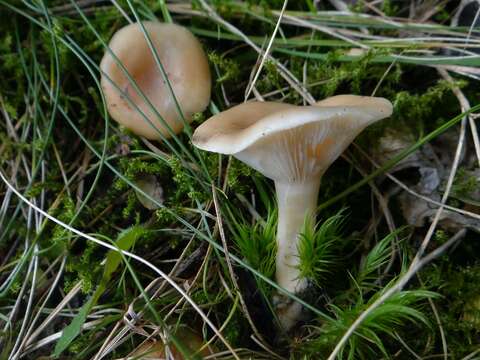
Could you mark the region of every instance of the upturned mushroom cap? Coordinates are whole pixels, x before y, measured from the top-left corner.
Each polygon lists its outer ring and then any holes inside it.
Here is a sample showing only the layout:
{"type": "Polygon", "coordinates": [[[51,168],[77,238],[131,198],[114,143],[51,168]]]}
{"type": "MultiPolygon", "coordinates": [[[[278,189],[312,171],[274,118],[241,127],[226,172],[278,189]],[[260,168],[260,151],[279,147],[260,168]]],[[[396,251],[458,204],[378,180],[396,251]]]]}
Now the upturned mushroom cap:
{"type": "Polygon", "coordinates": [[[286,182],[304,181],[313,176],[321,175],[363,129],[374,122],[392,115],[392,104],[384,98],[368,97],[349,95],[340,95],[323,100],[312,106],[298,106],[272,102],[252,102],[239,105],[213,116],[197,128],[193,136],[193,144],[203,150],[233,155],[271,179],[286,182]]]}
{"type": "MultiPolygon", "coordinates": [[[[211,87],[211,78],[207,58],[199,42],[190,31],[178,25],[155,22],[142,22],[149,36],[168,77],[178,102],[187,121],[191,121],[193,113],[203,111],[209,103],[211,87]]],[[[110,49],[120,61],[146,97],[176,134],[183,129],[183,122],[170,91],[162,76],[139,23],[135,23],[122,28],[114,35],[109,44],[110,49]]],[[[102,60],[100,66],[102,73],[101,83],[105,96],[109,113],[118,122],[137,134],[150,139],[161,139],[159,132],[168,138],[170,135],[155,112],[137,91],[111,53],[107,51],[102,60]],[[126,97],[139,108],[158,130],[154,129],[136,108],[130,104],[126,97]]]]}

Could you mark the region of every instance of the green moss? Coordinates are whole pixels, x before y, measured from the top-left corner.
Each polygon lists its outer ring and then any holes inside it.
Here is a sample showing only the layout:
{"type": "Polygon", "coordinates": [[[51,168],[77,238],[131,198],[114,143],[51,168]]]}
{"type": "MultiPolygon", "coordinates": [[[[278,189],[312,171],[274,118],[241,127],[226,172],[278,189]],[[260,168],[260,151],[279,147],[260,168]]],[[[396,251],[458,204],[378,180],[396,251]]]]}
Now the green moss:
{"type": "Polygon", "coordinates": [[[25,196],[32,198],[36,197],[40,195],[42,191],[46,190],[49,191],[58,191],[62,190],[63,186],[56,179],[52,179],[47,181],[34,183],[26,193],[25,196]]]}
{"type": "Polygon", "coordinates": [[[126,203],[122,211],[123,218],[126,219],[130,218],[133,214],[137,214],[135,211],[139,204],[136,194],[132,191],[131,190],[128,194],[126,203]]]}
{"type": "MultiPolygon", "coordinates": [[[[461,358],[476,350],[478,346],[478,339],[480,335],[479,321],[480,309],[478,303],[480,296],[480,292],[478,286],[480,282],[480,265],[478,262],[471,265],[463,266],[454,265],[446,257],[438,265],[430,267],[425,274],[427,280],[430,286],[438,288],[442,298],[436,301],[437,310],[440,315],[441,322],[448,340],[449,351],[457,358],[461,358]]],[[[441,340],[437,338],[437,343],[441,340]]]]}
{"type": "Polygon", "coordinates": [[[217,67],[220,74],[216,79],[216,83],[217,85],[225,82],[234,81],[238,80],[240,76],[240,71],[238,63],[232,59],[220,55],[216,52],[210,52],[208,55],[209,61],[217,67]]]}
{"type": "MultiPolygon", "coordinates": [[[[54,225],[49,235],[43,237],[47,247],[51,245],[58,246],[63,249],[69,249],[71,244],[71,236],[69,231],[62,226],[58,225],[54,225]]],[[[72,220],[76,213],[76,208],[75,203],[69,196],[64,196],[61,200],[59,205],[55,210],[50,211],[50,215],[55,217],[64,223],[69,224],[72,220]]]]}
{"type": "Polygon", "coordinates": [[[185,197],[185,195],[191,199],[197,199],[201,200],[202,193],[199,191],[195,191],[198,187],[194,179],[189,172],[187,172],[183,163],[178,157],[172,156],[168,163],[172,172],[172,179],[175,184],[176,192],[174,196],[175,200],[179,200],[185,197]]]}
{"type": "Polygon", "coordinates": [[[22,281],[18,280],[20,281],[14,281],[11,285],[9,289],[9,293],[12,295],[17,295],[19,292],[22,286],[22,281]]]}
{"type": "MultiPolygon", "coordinates": [[[[394,113],[391,120],[396,120],[416,128],[419,134],[423,134],[424,132],[425,121],[428,120],[431,115],[437,111],[439,103],[444,99],[447,94],[451,92],[453,84],[443,80],[439,80],[435,85],[430,87],[425,91],[419,94],[406,91],[397,92],[394,102],[394,113]]],[[[457,83],[454,85],[461,86],[466,83],[457,83]]],[[[436,124],[431,124],[434,126],[428,126],[429,129],[438,125],[436,124]]]]}
{"type": "Polygon", "coordinates": [[[453,183],[451,192],[453,196],[461,198],[471,198],[472,196],[478,189],[479,182],[476,176],[463,167],[460,167],[457,172],[455,176],[454,183],[453,183]]]}
{"type": "Polygon", "coordinates": [[[242,315],[238,310],[232,317],[223,331],[223,334],[225,338],[232,346],[237,347],[241,346],[245,339],[245,334],[243,329],[245,329],[246,323],[242,315]]]}
{"type": "Polygon", "coordinates": [[[231,191],[238,193],[244,194],[251,190],[251,183],[249,182],[249,178],[254,175],[255,171],[244,163],[232,157],[228,174],[227,182],[229,187],[231,191]]]}
{"type": "Polygon", "coordinates": [[[161,225],[167,225],[173,223],[176,219],[174,215],[171,213],[179,213],[174,209],[161,208],[155,211],[155,215],[160,226],[161,225]]]}
{"type": "Polygon", "coordinates": [[[440,245],[445,243],[446,242],[450,239],[450,235],[448,233],[441,229],[437,229],[434,234],[434,238],[433,238],[435,242],[436,243],[440,245]]]}
{"type": "MultiPolygon", "coordinates": [[[[144,158],[136,157],[128,156],[130,157],[124,157],[120,159],[119,164],[122,173],[128,180],[133,181],[139,176],[147,174],[152,174],[161,177],[168,175],[168,167],[164,162],[156,161],[151,159],[145,160],[144,158]]],[[[129,188],[129,186],[126,182],[119,178],[115,183],[115,188],[118,190],[125,190],[129,188]]]]}
{"type": "Polygon", "coordinates": [[[276,64],[270,60],[265,60],[262,75],[258,80],[256,84],[258,90],[262,93],[266,93],[277,90],[281,90],[284,86],[284,82],[282,78],[278,72],[276,64]]]}
{"type": "MultiPolygon", "coordinates": [[[[18,154],[23,153],[31,149],[31,145],[27,142],[17,141],[14,140],[10,137],[6,135],[6,133],[0,131],[0,142],[3,147],[2,152],[0,155],[0,160],[5,161],[12,158],[13,154],[18,154]]],[[[13,110],[11,110],[12,114],[16,110],[12,107],[13,110]]],[[[7,109],[12,106],[7,104],[7,109]]]]}
{"type": "Polygon", "coordinates": [[[391,17],[395,16],[398,12],[399,11],[399,7],[395,4],[394,4],[392,0],[383,0],[382,3],[381,7],[382,11],[387,17],[391,17]]]}

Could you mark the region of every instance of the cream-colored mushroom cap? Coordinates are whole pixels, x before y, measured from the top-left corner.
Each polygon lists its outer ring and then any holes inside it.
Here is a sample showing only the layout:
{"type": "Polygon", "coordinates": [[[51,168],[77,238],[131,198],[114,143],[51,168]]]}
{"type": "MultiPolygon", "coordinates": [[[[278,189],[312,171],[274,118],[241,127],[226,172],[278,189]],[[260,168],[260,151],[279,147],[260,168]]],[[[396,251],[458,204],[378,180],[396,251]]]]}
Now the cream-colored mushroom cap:
{"type": "MultiPolygon", "coordinates": [[[[137,134],[150,139],[161,139],[160,132],[168,139],[171,135],[155,112],[158,112],[175,133],[179,133],[184,125],[172,95],[155,60],[139,23],[135,23],[127,26],[116,32],[109,44],[111,52],[107,50],[100,64],[102,74],[101,83],[105,96],[109,113],[118,122],[137,134]],[[148,104],[130,81],[115,57],[120,61],[143,93],[148,98],[155,110],[148,104]],[[135,106],[130,103],[127,96],[135,106]]],[[[186,120],[191,121],[193,113],[203,111],[209,103],[211,88],[211,78],[207,58],[199,42],[192,33],[185,28],[178,25],[155,22],[142,22],[149,36],[168,77],[174,93],[186,120]]]]}
{"type": "Polygon", "coordinates": [[[239,105],[213,116],[197,128],[193,136],[193,144],[203,150],[233,155],[270,178],[284,182],[292,182],[305,180],[312,176],[321,175],[363,129],[372,123],[391,115],[392,106],[388,99],[347,95],[339,95],[319,102],[313,106],[298,106],[272,102],[252,102],[239,105]]]}

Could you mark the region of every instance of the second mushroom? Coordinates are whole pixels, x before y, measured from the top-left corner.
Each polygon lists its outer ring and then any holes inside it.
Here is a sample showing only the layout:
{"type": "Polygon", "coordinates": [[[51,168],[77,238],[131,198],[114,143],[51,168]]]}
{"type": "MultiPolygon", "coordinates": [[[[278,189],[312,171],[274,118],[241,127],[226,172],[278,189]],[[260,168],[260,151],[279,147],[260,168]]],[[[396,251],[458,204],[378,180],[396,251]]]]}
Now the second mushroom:
{"type": "MultiPolygon", "coordinates": [[[[340,95],[319,102],[312,106],[300,106],[271,102],[250,102],[239,105],[213,116],[197,128],[193,136],[193,144],[202,150],[232,155],[274,181],[277,195],[278,209],[276,280],[280,286],[293,293],[297,293],[305,289],[307,280],[300,278],[298,244],[306,216],[315,216],[321,178],[327,169],[341,154],[361,131],[369,125],[392,114],[392,104],[384,98],[340,95]]],[[[280,319],[286,328],[290,327],[298,316],[299,306],[288,309],[280,319]]]]}
{"type": "Polygon", "coordinates": [[[101,83],[109,113],[118,122],[135,133],[150,139],[158,140],[168,138],[181,132],[185,122],[190,123],[194,113],[203,111],[210,102],[211,78],[207,57],[198,39],[187,29],[179,25],[162,23],[153,20],[128,25],[116,32],[109,44],[109,49],[105,54],[100,65],[102,73],[101,83]],[[151,43],[147,42],[147,33],[151,43]],[[159,65],[163,66],[163,75],[159,65]]]}

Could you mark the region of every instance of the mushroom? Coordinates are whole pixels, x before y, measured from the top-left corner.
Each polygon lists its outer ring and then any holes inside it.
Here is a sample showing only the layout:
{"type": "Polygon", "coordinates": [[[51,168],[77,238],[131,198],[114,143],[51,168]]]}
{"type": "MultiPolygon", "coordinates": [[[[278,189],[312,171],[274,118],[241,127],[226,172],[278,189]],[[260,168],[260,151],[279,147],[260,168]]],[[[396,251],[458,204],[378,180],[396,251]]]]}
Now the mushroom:
{"type": "MultiPolygon", "coordinates": [[[[278,224],[276,238],[277,247],[276,266],[276,281],[283,288],[293,293],[298,293],[306,288],[307,279],[300,279],[298,247],[299,235],[305,222],[306,216],[315,216],[318,195],[321,178],[331,163],[335,161],[361,131],[369,125],[392,114],[392,104],[383,98],[341,95],[325,99],[312,106],[301,106],[272,102],[250,102],[239,105],[213,116],[196,129],[193,135],[193,144],[202,150],[232,155],[274,181],[276,190],[278,206],[278,224]]],[[[293,325],[302,307],[298,304],[294,306],[278,307],[280,320],[286,329],[293,325]]]]}
{"type": "Polygon", "coordinates": [[[171,86],[170,90],[163,76],[139,23],[130,24],[117,31],[109,43],[110,50],[105,53],[100,65],[102,74],[101,83],[109,112],[115,120],[137,134],[152,139],[168,138],[174,133],[178,133],[183,129],[184,121],[191,122],[193,113],[204,111],[210,101],[211,79],[207,58],[199,42],[191,32],[179,25],[148,21],[142,23],[152,43],[171,86]],[[176,99],[184,116],[178,111],[176,99]],[[134,81],[130,81],[129,77],[125,74],[125,69],[134,81]],[[136,84],[141,91],[137,91],[136,84]],[[175,97],[171,93],[172,89],[175,97]]]}
{"type": "Polygon", "coordinates": [[[213,350],[212,346],[207,346],[203,339],[195,332],[185,327],[183,327],[175,333],[176,338],[181,344],[183,348],[183,353],[171,342],[168,348],[169,357],[167,353],[165,344],[161,341],[148,340],[140,346],[132,353],[128,357],[117,359],[118,360],[159,360],[166,359],[181,360],[200,357],[203,358],[213,354],[213,350]],[[187,356],[182,355],[186,350],[187,356]]]}
{"type": "Polygon", "coordinates": [[[155,175],[149,174],[144,174],[139,178],[134,181],[135,186],[139,188],[141,191],[135,190],[138,201],[147,209],[151,210],[155,210],[159,209],[164,201],[163,189],[161,185],[157,179],[155,175]]]}

